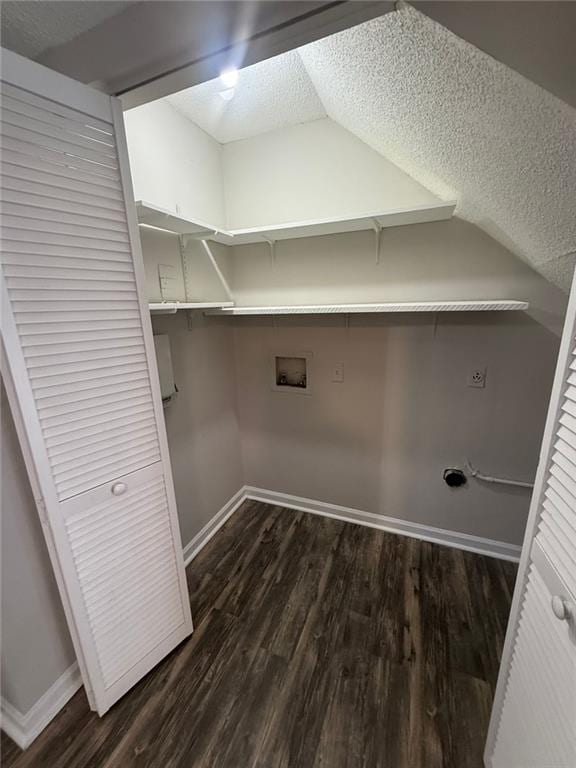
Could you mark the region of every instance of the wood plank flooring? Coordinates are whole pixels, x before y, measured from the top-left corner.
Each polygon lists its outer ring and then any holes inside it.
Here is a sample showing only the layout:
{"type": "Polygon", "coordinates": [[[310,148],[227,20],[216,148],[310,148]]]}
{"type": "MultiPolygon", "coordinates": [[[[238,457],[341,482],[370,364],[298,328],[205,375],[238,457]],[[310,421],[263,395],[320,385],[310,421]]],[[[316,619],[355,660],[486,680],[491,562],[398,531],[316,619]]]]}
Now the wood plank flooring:
{"type": "Polygon", "coordinates": [[[81,690],[24,754],[4,738],[4,767],[12,768],[482,768],[482,752],[516,571],[512,564],[367,528],[255,502],[245,503],[187,569],[196,632],[101,719],[89,710],[81,690]]]}

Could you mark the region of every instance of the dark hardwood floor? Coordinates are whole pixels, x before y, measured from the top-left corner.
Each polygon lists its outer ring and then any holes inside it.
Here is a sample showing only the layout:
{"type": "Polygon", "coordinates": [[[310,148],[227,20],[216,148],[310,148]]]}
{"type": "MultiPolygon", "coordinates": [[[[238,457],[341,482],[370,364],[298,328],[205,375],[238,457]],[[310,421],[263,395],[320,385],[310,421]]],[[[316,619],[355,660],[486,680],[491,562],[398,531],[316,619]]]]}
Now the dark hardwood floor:
{"type": "Polygon", "coordinates": [[[5,768],[481,768],[483,746],[516,571],[512,564],[367,528],[255,502],[246,502],[187,569],[196,632],[101,719],[89,710],[81,690],[24,754],[3,738],[5,768]]]}

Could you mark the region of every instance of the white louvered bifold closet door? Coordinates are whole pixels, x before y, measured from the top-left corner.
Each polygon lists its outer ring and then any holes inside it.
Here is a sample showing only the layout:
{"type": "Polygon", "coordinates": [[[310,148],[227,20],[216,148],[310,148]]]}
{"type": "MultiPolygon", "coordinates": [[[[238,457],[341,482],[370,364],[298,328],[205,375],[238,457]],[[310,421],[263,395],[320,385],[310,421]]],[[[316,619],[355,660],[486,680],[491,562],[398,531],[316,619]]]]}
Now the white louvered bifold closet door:
{"type": "Polygon", "coordinates": [[[142,293],[142,269],[121,114],[117,101],[3,50],[1,135],[2,207],[2,330],[4,374],[91,705],[102,713],[191,632],[192,628],[147,302],[142,293]]]}
{"type": "Polygon", "coordinates": [[[576,289],[573,285],[560,352],[537,476],[500,673],[485,756],[488,768],[576,768],[576,323],[576,289]]]}

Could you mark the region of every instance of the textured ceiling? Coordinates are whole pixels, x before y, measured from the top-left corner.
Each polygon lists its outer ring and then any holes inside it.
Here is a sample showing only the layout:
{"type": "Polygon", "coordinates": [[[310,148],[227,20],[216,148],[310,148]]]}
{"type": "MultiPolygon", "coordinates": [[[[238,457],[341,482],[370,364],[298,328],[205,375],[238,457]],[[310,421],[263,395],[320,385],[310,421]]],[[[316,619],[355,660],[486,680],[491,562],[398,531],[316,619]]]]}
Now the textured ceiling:
{"type": "Polygon", "coordinates": [[[218,78],[167,97],[167,101],[221,143],[225,143],[270,131],[279,128],[325,117],[326,113],[297,51],[291,51],[241,70],[233,98],[227,102],[218,95],[227,88],[218,78]]]}
{"type": "Polygon", "coordinates": [[[1,38],[2,46],[29,58],[36,58],[46,50],[69,41],[85,31],[94,27],[104,20],[117,14],[130,5],[130,1],[98,0],[51,0],[19,1],[5,0],[0,5],[1,21],[1,38]]]}
{"type": "MultiPolygon", "coordinates": [[[[367,143],[440,197],[454,197],[459,200],[457,214],[475,223],[558,284],[569,286],[576,253],[576,110],[411,7],[407,7],[242,70],[233,100],[225,102],[217,94],[223,87],[217,79],[168,98],[172,104],[222,143],[328,116],[367,143]]],[[[34,2],[2,2],[2,44],[26,56],[37,57],[46,49],[64,43],[122,11],[130,2],[67,2],[38,0],[34,2]]],[[[548,49],[557,32],[542,43],[548,49]]]]}
{"type": "Polygon", "coordinates": [[[408,6],[402,9],[301,48],[300,55],[329,116],[413,176],[427,188],[443,197],[452,189],[459,201],[457,214],[477,224],[556,283],[569,286],[576,250],[576,110],[408,6]]]}
{"type": "Polygon", "coordinates": [[[569,287],[576,256],[576,110],[406,4],[398,10],[241,71],[234,98],[226,103],[216,93],[224,87],[215,80],[169,97],[170,102],[222,143],[327,115],[390,160],[439,197],[458,199],[457,214],[478,225],[557,284],[569,287]]]}

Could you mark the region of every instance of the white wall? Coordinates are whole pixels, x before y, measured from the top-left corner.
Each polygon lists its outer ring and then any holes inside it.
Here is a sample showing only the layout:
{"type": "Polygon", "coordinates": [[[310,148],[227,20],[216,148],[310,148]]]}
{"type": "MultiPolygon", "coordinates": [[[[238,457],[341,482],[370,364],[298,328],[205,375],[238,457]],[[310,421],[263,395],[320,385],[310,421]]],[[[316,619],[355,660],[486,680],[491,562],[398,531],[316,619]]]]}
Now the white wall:
{"type": "Polygon", "coordinates": [[[437,202],[438,198],[397,167],[333,121],[324,119],[285,128],[222,146],[166,102],[159,101],[124,112],[135,198],[218,228],[238,229],[333,217],[348,217],[437,202]]]}
{"type": "Polygon", "coordinates": [[[1,396],[1,427],[2,487],[1,491],[2,533],[1,541],[2,563],[2,626],[1,641],[2,696],[24,715],[75,660],[75,656],[38,516],[3,386],[1,396]]]}
{"type": "Polygon", "coordinates": [[[243,246],[234,249],[232,285],[240,304],[310,303],[383,300],[490,298],[520,298],[531,302],[530,313],[491,313],[367,316],[341,316],[238,319],[235,325],[238,401],[246,484],[274,490],[447,529],[520,544],[530,497],[525,491],[484,486],[474,481],[457,493],[442,482],[442,469],[471,460],[486,472],[526,480],[534,477],[566,301],[564,294],[474,226],[457,220],[385,230],[380,265],[375,265],[373,239],[369,233],[279,243],[273,263],[267,247],[243,246]],[[312,395],[271,391],[271,355],[312,352],[312,395]],[[487,388],[474,390],[465,385],[470,368],[488,366],[487,388]],[[332,367],[344,363],[345,383],[332,383],[332,367]]]}
{"type": "MultiPolygon", "coordinates": [[[[175,382],[180,392],[171,404],[164,409],[182,539],[185,546],[202,527],[243,485],[239,430],[236,411],[236,387],[233,346],[233,329],[226,321],[218,318],[206,318],[199,311],[191,315],[192,327],[188,325],[188,313],[180,310],[177,314],[153,317],[154,334],[169,334],[175,382]]],[[[157,270],[158,263],[174,265],[183,280],[178,242],[176,236],[141,228],[141,237],[147,285],[150,297],[159,301],[157,270]]],[[[192,270],[188,299],[210,298],[202,295],[210,283],[207,275],[200,269],[192,270]]],[[[205,265],[206,259],[200,244],[192,244],[191,259],[205,265]]],[[[225,268],[226,254],[220,253],[220,265],[225,268]]],[[[183,282],[180,287],[180,300],[186,299],[183,282]]],[[[220,246],[222,252],[229,250],[220,246]]]]}
{"type": "MultiPolygon", "coordinates": [[[[145,266],[146,290],[149,302],[161,302],[163,298],[160,282],[159,267],[168,266],[173,268],[174,279],[169,286],[171,300],[183,302],[229,300],[227,293],[217,276],[200,241],[191,239],[181,255],[177,235],[146,227],[139,228],[145,266]]],[[[211,250],[225,278],[230,274],[232,252],[230,248],[216,243],[211,243],[211,250]]]]}
{"type": "MultiPolygon", "coordinates": [[[[154,334],[168,333],[178,395],[164,410],[182,541],[185,546],[202,527],[244,485],[240,448],[240,437],[236,412],[236,383],[232,327],[223,319],[206,317],[200,312],[180,311],[172,315],[159,315],[152,318],[154,334]]],[[[158,264],[168,264],[175,267],[178,275],[180,300],[209,299],[202,293],[210,287],[210,276],[200,268],[191,268],[191,295],[186,296],[177,236],[142,228],[140,232],[148,298],[159,302],[158,264]]],[[[204,265],[207,257],[199,243],[192,243],[190,259],[204,265]]],[[[219,246],[220,265],[225,269],[227,247],[219,246]]],[[[212,289],[222,291],[221,286],[212,284],[212,289]]]]}
{"type": "Polygon", "coordinates": [[[140,227],[139,230],[145,267],[146,285],[146,292],[149,302],[161,302],[162,298],[159,273],[159,269],[161,265],[173,267],[175,276],[174,295],[176,301],[185,301],[186,297],[184,281],[183,265],[178,244],[177,236],[145,227],[140,227]]]}
{"type": "Polygon", "coordinates": [[[169,335],[176,384],[179,392],[174,401],[164,410],[183,545],[187,544],[193,537],[243,485],[243,473],[240,450],[240,440],[236,410],[236,396],[232,329],[226,321],[216,318],[206,318],[200,313],[194,315],[192,331],[188,328],[186,311],[171,315],[155,317],[153,321],[154,333],[165,333],[169,335]]]}
{"type": "Polygon", "coordinates": [[[223,146],[224,185],[226,201],[227,224],[230,229],[254,227],[321,218],[352,216],[439,201],[435,196],[394,165],[343,128],[329,119],[323,119],[274,131],[248,139],[228,143],[223,146]]]}
{"type": "Polygon", "coordinates": [[[167,102],[158,101],[127,111],[124,115],[135,198],[220,228],[224,227],[225,216],[222,184],[221,145],[184,117],[167,102]]]}
{"type": "Polygon", "coordinates": [[[529,494],[522,490],[482,485],[472,480],[464,490],[452,491],[442,481],[443,468],[462,465],[466,456],[485,472],[525,480],[534,478],[559,338],[523,314],[503,316],[473,313],[467,315],[431,317],[426,315],[350,316],[348,328],[344,316],[238,319],[235,329],[239,414],[246,484],[520,545],[528,510],[529,494]],[[312,352],[311,396],[271,390],[271,355],[303,352],[312,352]],[[474,366],[488,366],[486,389],[473,389],[466,386],[468,371],[474,366]],[[344,364],[344,383],[332,383],[332,367],[344,364]]]}
{"type": "MultiPolygon", "coordinates": [[[[455,221],[386,230],[380,265],[376,267],[370,233],[280,243],[274,264],[266,247],[244,246],[227,255],[220,248],[219,261],[242,301],[319,301],[340,290],[339,299],[513,296],[530,300],[533,313],[438,315],[370,316],[338,316],[226,320],[195,314],[189,330],[186,312],[153,318],[154,332],[169,334],[179,395],[165,413],[183,542],[187,543],[244,483],[357,508],[362,510],[519,544],[528,506],[526,491],[483,486],[475,482],[456,492],[442,484],[441,470],[469,458],[487,472],[529,480],[535,471],[565,303],[564,295],[470,224],[455,221]],[[271,390],[271,354],[312,351],[312,394],[308,396],[271,390]],[[488,366],[487,389],[469,389],[465,382],[470,366],[488,366]],[[344,383],[331,382],[334,364],[344,363],[344,383]]],[[[3,408],[2,432],[3,461],[2,636],[3,696],[24,713],[75,659],[7,406],[3,408]]],[[[158,263],[179,263],[176,237],[142,230],[149,285],[155,290],[158,263]]]]}
{"type": "Polygon", "coordinates": [[[531,268],[478,228],[457,218],[446,221],[390,228],[383,231],[379,263],[375,263],[375,233],[365,232],[283,241],[276,244],[274,261],[270,257],[270,250],[267,244],[235,246],[232,262],[232,284],[236,302],[241,305],[341,303],[384,301],[492,299],[503,298],[528,300],[531,306],[528,314],[557,334],[561,332],[567,297],[560,289],[550,284],[531,268]]]}

